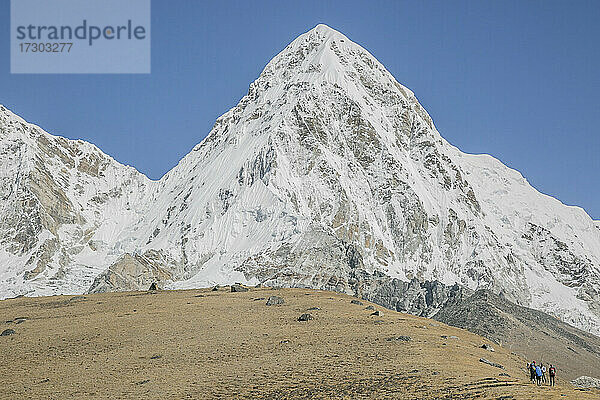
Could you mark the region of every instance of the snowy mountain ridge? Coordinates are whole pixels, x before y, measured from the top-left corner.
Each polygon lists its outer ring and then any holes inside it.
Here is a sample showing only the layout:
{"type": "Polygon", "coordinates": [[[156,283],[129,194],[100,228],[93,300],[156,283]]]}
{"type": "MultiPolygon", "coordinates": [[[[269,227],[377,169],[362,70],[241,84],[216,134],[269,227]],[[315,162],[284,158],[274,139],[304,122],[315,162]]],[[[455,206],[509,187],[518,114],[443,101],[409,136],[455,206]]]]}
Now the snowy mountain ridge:
{"type": "Polygon", "coordinates": [[[364,277],[407,280],[437,280],[448,285],[458,283],[471,289],[487,288],[515,302],[545,311],[590,332],[600,334],[600,225],[578,207],[569,207],[531,187],[521,174],[488,155],[466,155],[443,139],[412,92],[400,84],[371,54],[332,28],[320,24],[291,43],[269,63],[238,105],[217,119],[211,133],[159,181],[151,181],[131,167],[121,165],[89,143],[51,136],[0,107],[1,196],[4,211],[0,225],[0,296],[7,297],[20,294],[34,295],[147,288],[154,280],[169,288],[198,287],[237,281],[278,286],[315,287],[362,295],[373,289],[364,277]]]}
{"type": "Polygon", "coordinates": [[[118,231],[139,217],[139,212],[132,206],[140,201],[151,181],[131,167],[123,166],[91,144],[80,140],[76,141],[50,135],[38,127],[27,123],[0,105],[0,156],[2,160],[0,174],[0,196],[2,203],[0,263],[4,266],[0,272],[0,292],[3,297],[19,294],[50,294],[71,291],[81,292],[87,290],[91,279],[105,269],[104,258],[119,250],[105,246],[118,231]]]}

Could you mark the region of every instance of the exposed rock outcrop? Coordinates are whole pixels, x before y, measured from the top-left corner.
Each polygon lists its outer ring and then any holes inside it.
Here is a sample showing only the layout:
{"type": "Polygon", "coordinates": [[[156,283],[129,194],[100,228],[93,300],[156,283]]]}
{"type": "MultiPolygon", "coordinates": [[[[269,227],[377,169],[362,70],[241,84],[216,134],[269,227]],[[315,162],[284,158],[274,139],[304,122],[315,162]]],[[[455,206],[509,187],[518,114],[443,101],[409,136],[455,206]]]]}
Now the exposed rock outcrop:
{"type": "Polygon", "coordinates": [[[172,274],[163,268],[161,258],[155,253],[149,253],[144,256],[125,254],[119,260],[109,267],[107,271],[97,277],[89,290],[89,293],[116,291],[145,290],[153,285],[157,288],[157,282],[166,282],[172,279],[172,274]]]}

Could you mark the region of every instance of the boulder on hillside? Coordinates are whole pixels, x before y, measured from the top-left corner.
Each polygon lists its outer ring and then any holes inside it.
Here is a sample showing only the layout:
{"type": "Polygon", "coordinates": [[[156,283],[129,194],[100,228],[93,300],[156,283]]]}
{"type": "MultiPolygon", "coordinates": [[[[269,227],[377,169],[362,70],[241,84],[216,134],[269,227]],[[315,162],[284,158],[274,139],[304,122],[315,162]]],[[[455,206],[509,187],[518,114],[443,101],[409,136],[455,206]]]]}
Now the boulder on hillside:
{"type": "Polygon", "coordinates": [[[586,389],[593,388],[600,388],[600,379],[587,376],[581,376],[571,381],[572,385],[578,388],[586,389]]]}
{"type": "Polygon", "coordinates": [[[247,292],[249,289],[239,284],[235,284],[231,286],[231,292],[247,292]]]}
{"type": "Polygon", "coordinates": [[[479,361],[481,362],[497,368],[504,369],[506,369],[502,365],[488,360],[484,358],[480,358],[479,361]]]}
{"type": "Polygon", "coordinates": [[[391,337],[384,339],[387,341],[403,341],[407,342],[412,340],[413,339],[409,336],[407,336],[401,335],[403,336],[391,337]]]}
{"type": "Polygon", "coordinates": [[[303,313],[298,319],[298,321],[308,321],[313,319],[313,317],[312,315],[308,313],[303,313]]]}
{"type": "Polygon", "coordinates": [[[449,336],[445,335],[441,335],[441,338],[446,339],[459,340],[460,338],[456,336],[453,335],[449,336]]]}
{"type": "Polygon", "coordinates": [[[282,297],[276,296],[270,296],[267,301],[266,304],[267,306],[278,305],[284,304],[284,300],[282,297]]]}
{"type": "Polygon", "coordinates": [[[351,304],[360,305],[362,306],[363,304],[361,301],[354,299],[352,301],[351,299],[351,304]]]}

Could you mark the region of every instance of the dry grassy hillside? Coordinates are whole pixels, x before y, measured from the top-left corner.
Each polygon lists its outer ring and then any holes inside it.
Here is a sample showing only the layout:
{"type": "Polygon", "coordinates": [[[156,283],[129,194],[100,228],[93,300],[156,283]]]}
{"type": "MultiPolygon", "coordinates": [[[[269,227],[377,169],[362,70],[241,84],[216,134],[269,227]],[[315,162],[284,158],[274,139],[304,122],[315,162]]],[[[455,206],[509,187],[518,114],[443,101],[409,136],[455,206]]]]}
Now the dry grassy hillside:
{"type": "Polygon", "coordinates": [[[366,302],[362,305],[350,304],[353,298],[335,293],[300,289],[251,289],[247,292],[230,292],[228,287],[218,291],[202,290],[120,293],[13,299],[0,302],[1,329],[13,329],[15,334],[0,337],[0,386],[4,399],[138,399],[142,398],[195,399],[237,398],[244,399],[461,399],[478,398],[507,399],[598,398],[600,393],[576,391],[560,379],[557,388],[535,387],[528,382],[524,372],[525,360],[496,345],[494,353],[481,348],[487,340],[474,334],[430,320],[387,310],[366,302]],[[269,296],[279,296],[285,299],[284,305],[266,306],[269,296]],[[479,362],[481,357],[503,365],[502,369],[479,362]],[[301,323],[297,317],[308,312],[313,318],[301,323]],[[368,305],[383,312],[382,316],[371,315],[368,305]]]}
{"type": "Polygon", "coordinates": [[[488,291],[478,291],[471,296],[466,297],[444,307],[434,316],[436,320],[465,329],[488,338],[515,352],[539,363],[559,363],[562,377],[571,380],[581,376],[600,376],[600,337],[580,330],[561,321],[554,317],[536,310],[514,304],[488,291]]]}

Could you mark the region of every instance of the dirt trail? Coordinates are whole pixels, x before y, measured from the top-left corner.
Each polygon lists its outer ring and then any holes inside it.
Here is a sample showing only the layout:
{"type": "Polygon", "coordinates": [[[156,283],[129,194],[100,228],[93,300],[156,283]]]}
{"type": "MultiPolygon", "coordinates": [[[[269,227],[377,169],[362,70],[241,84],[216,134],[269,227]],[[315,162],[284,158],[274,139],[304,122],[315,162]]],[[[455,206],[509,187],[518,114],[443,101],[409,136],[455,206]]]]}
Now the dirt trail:
{"type": "Polygon", "coordinates": [[[475,398],[506,399],[597,399],[600,392],[575,391],[559,378],[557,388],[535,387],[526,379],[525,360],[477,335],[427,319],[390,311],[364,301],[362,305],[351,304],[352,297],[329,292],[300,289],[251,289],[247,292],[231,293],[227,287],[217,291],[203,290],[120,293],[0,300],[0,328],[14,330],[16,334],[0,337],[0,386],[3,397],[13,399],[137,399],[141,398],[198,399],[467,399],[475,398]],[[285,298],[284,305],[266,306],[267,297],[275,295],[285,298]],[[480,357],[504,365],[502,369],[479,362],[480,357]],[[297,317],[307,312],[314,316],[312,320],[299,322],[297,317]],[[383,316],[373,316],[367,305],[383,312],[383,316]],[[492,344],[495,353],[479,347],[484,343],[492,344]]]}

